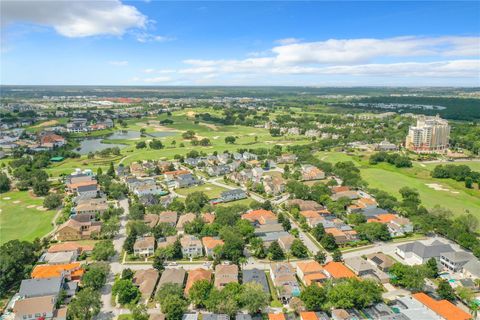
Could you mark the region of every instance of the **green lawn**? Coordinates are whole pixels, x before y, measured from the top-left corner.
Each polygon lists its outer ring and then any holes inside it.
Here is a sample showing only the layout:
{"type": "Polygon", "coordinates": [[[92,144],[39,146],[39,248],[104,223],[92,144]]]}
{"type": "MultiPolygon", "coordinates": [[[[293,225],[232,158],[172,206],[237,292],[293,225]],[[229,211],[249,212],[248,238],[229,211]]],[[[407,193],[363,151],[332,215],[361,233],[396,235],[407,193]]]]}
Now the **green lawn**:
{"type": "Polygon", "coordinates": [[[420,194],[422,202],[427,208],[431,208],[437,204],[451,210],[456,214],[460,214],[468,211],[476,215],[480,218],[480,192],[475,190],[468,190],[461,186],[463,184],[447,179],[434,179],[420,171],[420,174],[414,175],[413,173],[418,172],[417,168],[409,169],[397,169],[392,166],[392,170],[387,170],[380,166],[376,167],[369,167],[361,168],[361,176],[368,182],[370,187],[377,188],[393,194],[399,198],[398,190],[405,186],[411,187],[417,189],[420,194]],[[449,191],[437,191],[426,185],[434,183],[438,184],[449,191]]]}
{"type": "Polygon", "coordinates": [[[181,195],[187,196],[187,195],[192,193],[195,192],[203,192],[211,199],[217,198],[220,196],[221,192],[225,191],[228,189],[211,184],[207,183],[202,185],[194,187],[188,188],[186,188],[176,189],[175,192],[181,195]]]}
{"type": "Polygon", "coordinates": [[[465,165],[469,166],[472,170],[480,172],[480,161],[459,161],[457,162],[453,162],[437,163],[433,163],[423,164],[427,169],[432,170],[438,165],[440,164],[445,165],[445,164],[460,165],[465,165]]]}
{"type": "Polygon", "coordinates": [[[55,210],[43,211],[36,208],[41,207],[43,202],[42,198],[32,197],[27,191],[21,192],[12,192],[0,194],[0,245],[12,239],[26,240],[31,241],[38,237],[42,237],[52,230],[51,222],[55,214],[55,210]]]}

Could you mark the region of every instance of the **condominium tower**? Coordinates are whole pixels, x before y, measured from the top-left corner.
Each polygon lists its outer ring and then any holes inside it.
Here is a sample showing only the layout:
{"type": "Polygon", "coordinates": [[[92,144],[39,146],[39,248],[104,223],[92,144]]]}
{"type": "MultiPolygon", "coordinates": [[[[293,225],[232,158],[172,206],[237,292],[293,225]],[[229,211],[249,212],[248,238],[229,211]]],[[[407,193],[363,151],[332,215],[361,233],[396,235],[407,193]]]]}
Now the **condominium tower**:
{"type": "Polygon", "coordinates": [[[441,119],[438,115],[434,117],[422,116],[418,116],[416,126],[410,126],[406,141],[406,148],[419,153],[445,153],[448,147],[450,131],[450,127],[447,120],[441,119]]]}

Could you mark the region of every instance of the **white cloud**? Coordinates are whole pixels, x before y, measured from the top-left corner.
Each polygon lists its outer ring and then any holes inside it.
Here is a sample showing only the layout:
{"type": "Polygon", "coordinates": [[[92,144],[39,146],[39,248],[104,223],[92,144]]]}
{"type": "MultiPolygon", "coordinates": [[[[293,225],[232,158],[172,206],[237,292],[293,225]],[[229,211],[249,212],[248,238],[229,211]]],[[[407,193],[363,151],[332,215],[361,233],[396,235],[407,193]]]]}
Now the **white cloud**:
{"type": "Polygon", "coordinates": [[[140,33],[135,33],[135,37],[137,41],[142,43],[153,42],[165,42],[175,40],[175,38],[166,36],[159,35],[155,35],[150,33],[144,32],[138,32],[140,33]]]}
{"type": "Polygon", "coordinates": [[[292,38],[288,38],[280,39],[276,40],[275,42],[282,45],[287,45],[297,43],[301,41],[301,39],[290,37],[292,38]]]}
{"type": "Polygon", "coordinates": [[[123,4],[118,0],[84,1],[57,0],[55,1],[35,1],[37,0],[21,1],[2,1],[2,8],[1,13],[2,27],[8,24],[17,22],[48,26],[53,28],[60,34],[64,36],[73,38],[100,35],[111,35],[122,36],[129,28],[145,28],[147,23],[147,17],[141,13],[133,6],[123,4]]]}
{"type": "Polygon", "coordinates": [[[117,66],[126,66],[128,65],[128,61],[110,61],[108,62],[110,65],[117,66]]]}

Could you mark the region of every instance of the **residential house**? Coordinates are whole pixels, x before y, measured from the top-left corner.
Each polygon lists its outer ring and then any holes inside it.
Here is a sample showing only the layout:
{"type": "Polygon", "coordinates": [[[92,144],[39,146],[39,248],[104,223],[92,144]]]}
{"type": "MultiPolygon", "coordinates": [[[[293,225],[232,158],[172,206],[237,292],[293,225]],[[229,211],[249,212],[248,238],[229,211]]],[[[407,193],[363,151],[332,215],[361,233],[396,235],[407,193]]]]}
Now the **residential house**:
{"type": "Polygon", "coordinates": [[[345,265],[351,270],[358,276],[361,277],[377,279],[385,283],[389,281],[389,276],[385,274],[385,273],[375,269],[375,266],[365,260],[361,257],[351,257],[344,260],[345,265]]]}
{"type": "Polygon", "coordinates": [[[241,189],[235,189],[231,190],[223,191],[220,198],[222,201],[223,202],[227,202],[244,199],[248,197],[247,196],[246,192],[241,189]]]}
{"type": "Polygon", "coordinates": [[[284,154],[278,157],[277,158],[276,162],[280,164],[292,164],[296,162],[298,158],[295,154],[284,154]]]}
{"type": "Polygon", "coordinates": [[[353,190],[348,190],[350,191],[342,191],[334,193],[331,195],[331,199],[335,201],[336,201],[342,198],[347,198],[351,200],[359,199],[360,197],[359,193],[358,192],[353,190]]]}
{"type": "Polygon", "coordinates": [[[271,230],[264,230],[263,227],[260,231],[257,227],[257,229],[255,229],[255,236],[259,237],[262,241],[265,247],[268,248],[271,244],[272,243],[276,241],[280,244],[280,238],[289,236],[289,233],[280,229],[281,225],[279,224],[275,224],[273,225],[268,225],[268,227],[270,227],[274,226],[276,230],[269,231],[271,230]],[[268,231],[270,232],[265,232],[268,231]]]}
{"type": "Polygon", "coordinates": [[[182,246],[182,252],[184,257],[195,258],[193,257],[198,257],[203,255],[202,247],[202,243],[196,236],[190,235],[184,235],[180,240],[180,242],[182,246]]]}
{"type": "Polygon", "coordinates": [[[155,214],[144,214],[143,218],[143,222],[151,228],[155,227],[159,222],[159,215],[155,214]]]}
{"type": "Polygon", "coordinates": [[[60,252],[50,253],[48,252],[43,254],[40,259],[39,262],[53,265],[56,264],[68,264],[76,261],[78,255],[77,251],[63,251],[65,252],[60,252]]]}
{"type": "Polygon", "coordinates": [[[178,284],[182,289],[185,281],[185,279],[186,271],[181,267],[179,268],[170,268],[166,269],[162,272],[160,280],[157,287],[157,293],[161,288],[162,286],[169,283],[172,284],[178,284]]]}
{"type": "MultiPolygon", "coordinates": [[[[271,233],[285,232],[283,228],[282,224],[276,222],[274,223],[267,224],[261,225],[257,225],[254,230],[255,235],[260,237],[265,235],[271,233]]],[[[280,235],[283,236],[283,235],[284,234],[280,235]]]]}
{"type": "Polygon", "coordinates": [[[342,263],[340,262],[336,262],[333,261],[329,262],[323,266],[324,270],[324,271],[327,275],[328,276],[335,279],[348,278],[354,278],[355,274],[342,263]]]}
{"type": "Polygon", "coordinates": [[[48,320],[54,318],[56,309],[56,305],[58,297],[54,295],[47,295],[30,298],[20,299],[16,301],[13,308],[14,318],[16,320],[34,320],[43,319],[48,320]]]}
{"type": "Polygon", "coordinates": [[[159,218],[159,223],[164,223],[170,225],[170,226],[175,227],[177,222],[177,218],[178,218],[177,212],[173,211],[164,211],[160,213],[159,218]]]}
{"type": "Polygon", "coordinates": [[[349,313],[347,310],[343,309],[335,309],[331,310],[331,312],[332,317],[330,318],[333,320],[359,320],[359,318],[354,315],[349,313]]]}
{"type": "Polygon", "coordinates": [[[193,213],[189,213],[181,215],[180,216],[176,225],[176,228],[179,233],[183,233],[184,231],[184,226],[185,224],[193,221],[196,217],[197,216],[193,213]]]}
{"type": "Polygon", "coordinates": [[[134,276],[132,280],[133,284],[138,287],[141,294],[141,303],[145,303],[149,301],[153,296],[154,290],[158,280],[159,276],[157,269],[147,269],[145,270],[139,270],[135,271],[134,276]]]}
{"type": "Polygon", "coordinates": [[[214,284],[217,289],[221,289],[225,287],[228,283],[238,283],[238,266],[235,264],[218,264],[215,268],[215,277],[214,284]]]}
{"type": "Polygon", "coordinates": [[[172,186],[175,188],[185,188],[194,186],[199,185],[203,182],[202,181],[192,174],[188,173],[190,174],[184,174],[177,177],[174,181],[172,186]]]}
{"type": "Polygon", "coordinates": [[[215,218],[215,214],[214,213],[206,212],[202,214],[202,218],[203,220],[206,224],[210,224],[214,222],[215,218]]]}
{"type": "Polygon", "coordinates": [[[307,286],[308,286],[314,283],[320,283],[324,282],[327,278],[326,274],[323,272],[323,268],[318,262],[314,261],[300,261],[302,262],[297,262],[296,273],[299,279],[307,286]]]}
{"type": "Polygon", "coordinates": [[[472,259],[463,266],[463,275],[466,277],[474,279],[480,278],[480,261],[477,259],[472,259]]]}
{"type": "Polygon", "coordinates": [[[214,257],[214,249],[219,246],[222,246],[224,243],[224,241],[218,238],[210,237],[203,237],[202,240],[203,246],[205,251],[205,255],[208,257],[214,257]]]}
{"type": "Polygon", "coordinates": [[[230,320],[230,317],[226,314],[208,314],[204,313],[203,315],[202,313],[202,320],[230,320]]]}
{"type": "Polygon", "coordinates": [[[286,320],[286,318],[284,314],[282,313],[276,314],[272,313],[268,313],[268,320],[286,320]]]}
{"type": "Polygon", "coordinates": [[[403,259],[410,265],[415,265],[422,264],[426,262],[431,258],[435,258],[438,262],[442,253],[453,252],[453,248],[448,244],[443,243],[435,239],[429,246],[419,241],[411,243],[400,245],[396,248],[395,252],[399,257],[403,259]]]}
{"type": "Polygon", "coordinates": [[[363,197],[361,198],[353,201],[353,203],[347,207],[347,212],[351,213],[356,212],[358,212],[362,210],[366,210],[376,208],[378,205],[375,199],[367,197],[363,197]]]}
{"type": "Polygon", "coordinates": [[[298,206],[301,212],[302,211],[320,211],[324,209],[324,207],[318,203],[314,201],[310,200],[294,199],[288,201],[288,205],[289,207],[298,206]]]}
{"type": "Polygon", "coordinates": [[[147,177],[148,175],[148,174],[142,164],[138,162],[132,162],[129,167],[130,169],[130,173],[135,176],[138,177],[147,177]]]}
{"type": "Polygon", "coordinates": [[[358,240],[358,236],[357,232],[347,225],[343,225],[340,227],[335,227],[325,228],[325,232],[331,234],[335,238],[335,242],[338,244],[343,244],[349,242],[356,241],[358,240]]]}
{"type": "Polygon", "coordinates": [[[207,167],[206,170],[207,174],[210,176],[222,176],[227,174],[231,172],[231,167],[225,164],[220,164],[222,165],[211,166],[207,167]]]}
{"type": "Polygon", "coordinates": [[[97,221],[79,222],[73,219],[69,219],[68,221],[59,226],[56,232],[55,239],[60,241],[79,240],[91,239],[100,233],[102,224],[101,222],[97,221]]]}
{"type": "Polygon", "coordinates": [[[153,255],[155,251],[156,241],[154,237],[152,236],[147,236],[143,237],[137,237],[137,238],[134,244],[134,254],[135,256],[144,257],[144,258],[149,257],[153,255]]]}
{"type": "Polygon", "coordinates": [[[300,294],[300,288],[295,276],[295,270],[290,263],[279,262],[277,263],[270,263],[270,275],[274,284],[276,288],[280,288],[278,294],[279,298],[284,302],[289,302],[291,298],[300,294]]]}
{"type": "Polygon", "coordinates": [[[260,284],[263,289],[264,292],[269,294],[270,292],[267,278],[266,277],[265,271],[258,269],[254,268],[249,270],[243,269],[242,274],[242,278],[243,284],[251,283],[255,283],[260,284]]]}
{"type": "Polygon", "coordinates": [[[392,237],[402,236],[406,234],[414,232],[413,231],[413,225],[411,221],[407,218],[403,217],[399,217],[397,216],[391,221],[387,224],[388,229],[392,237]]]}
{"type": "Polygon", "coordinates": [[[52,265],[46,264],[36,265],[32,271],[31,275],[32,279],[45,279],[58,277],[62,277],[68,280],[80,280],[84,274],[84,270],[81,266],[80,262],[72,262],[74,263],[62,264],[58,264],[52,265]]]}
{"type": "Polygon", "coordinates": [[[190,171],[188,170],[178,170],[174,171],[170,171],[164,172],[164,177],[166,181],[172,181],[176,179],[179,176],[187,174],[190,174],[190,171]]]}
{"type": "Polygon", "coordinates": [[[52,245],[47,251],[49,253],[57,253],[74,251],[75,252],[79,255],[83,253],[84,252],[90,252],[93,250],[93,246],[89,245],[85,245],[79,244],[75,242],[66,242],[62,243],[57,243],[52,245]]]}
{"type": "Polygon", "coordinates": [[[476,258],[471,253],[464,251],[453,251],[449,252],[444,252],[440,254],[440,263],[443,267],[452,272],[462,272],[463,266],[471,260],[476,258]]]}
{"type": "Polygon", "coordinates": [[[168,236],[164,238],[159,238],[157,242],[157,248],[165,248],[169,246],[174,244],[177,240],[178,239],[176,235],[172,235],[174,236],[168,236]]]}
{"type": "Polygon", "coordinates": [[[312,165],[305,164],[301,166],[301,173],[302,179],[303,181],[307,181],[320,180],[325,178],[325,174],[323,171],[312,165]]]}
{"type": "Polygon", "coordinates": [[[102,214],[106,211],[107,211],[109,207],[107,203],[107,199],[104,197],[99,198],[87,199],[82,199],[78,201],[77,205],[74,207],[73,211],[77,214],[102,214]]]}
{"type": "Polygon", "coordinates": [[[63,287],[64,282],[64,278],[60,276],[56,277],[47,278],[31,279],[26,279],[21,281],[20,287],[18,295],[22,298],[29,298],[45,296],[53,296],[58,297],[63,287]]]}
{"type": "Polygon", "coordinates": [[[212,272],[213,271],[200,268],[192,270],[189,271],[185,288],[185,294],[188,295],[188,293],[193,284],[198,281],[204,280],[211,281],[212,276],[212,272]]]}
{"type": "Polygon", "coordinates": [[[395,260],[394,260],[386,254],[380,252],[378,253],[373,253],[366,256],[367,257],[367,261],[373,264],[374,265],[379,269],[384,272],[388,272],[391,266],[395,265],[395,260]]]}
{"type": "Polygon", "coordinates": [[[95,198],[99,195],[99,186],[96,184],[88,184],[90,185],[85,185],[77,187],[76,192],[77,196],[82,199],[95,198]]]}
{"type": "Polygon", "coordinates": [[[468,313],[446,300],[436,300],[422,292],[411,295],[415,299],[443,319],[448,320],[468,320],[472,319],[472,315],[468,313]]]}
{"type": "Polygon", "coordinates": [[[66,140],[63,137],[53,133],[45,133],[40,136],[40,146],[46,148],[51,149],[64,146],[66,144],[66,140]]]}
{"type": "Polygon", "coordinates": [[[277,195],[281,194],[286,191],[285,190],[286,185],[282,177],[266,175],[263,179],[262,182],[265,192],[270,195],[277,195]]]}
{"type": "Polygon", "coordinates": [[[293,242],[296,238],[290,234],[285,235],[281,236],[278,238],[278,242],[281,248],[285,251],[290,251],[293,242]]]}
{"type": "Polygon", "coordinates": [[[252,210],[244,214],[243,214],[241,218],[250,221],[252,224],[257,225],[261,225],[272,224],[277,223],[277,218],[275,214],[271,211],[262,209],[257,209],[259,210],[252,210]]]}

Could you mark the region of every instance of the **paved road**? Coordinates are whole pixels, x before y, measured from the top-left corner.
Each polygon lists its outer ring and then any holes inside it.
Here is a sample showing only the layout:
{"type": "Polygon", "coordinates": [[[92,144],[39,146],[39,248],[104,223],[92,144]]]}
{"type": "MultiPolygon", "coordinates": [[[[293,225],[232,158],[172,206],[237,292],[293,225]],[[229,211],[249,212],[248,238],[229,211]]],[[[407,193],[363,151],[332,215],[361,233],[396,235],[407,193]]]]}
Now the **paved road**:
{"type": "Polygon", "coordinates": [[[111,270],[108,276],[107,282],[101,292],[101,300],[103,304],[101,311],[96,318],[99,319],[109,319],[115,316],[122,314],[129,313],[128,309],[120,309],[112,306],[111,302],[112,298],[112,292],[111,294],[115,274],[122,271],[123,267],[121,263],[121,259],[120,254],[122,251],[122,247],[126,237],[126,232],[127,216],[129,212],[129,205],[127,199],[123,199],[119,201],[119,206],[124,209],[124,213],[120,218],[120,227],[118,235],[113,240],[114,247],[117,253],[111,260],[110,265],[111,270]]]}

